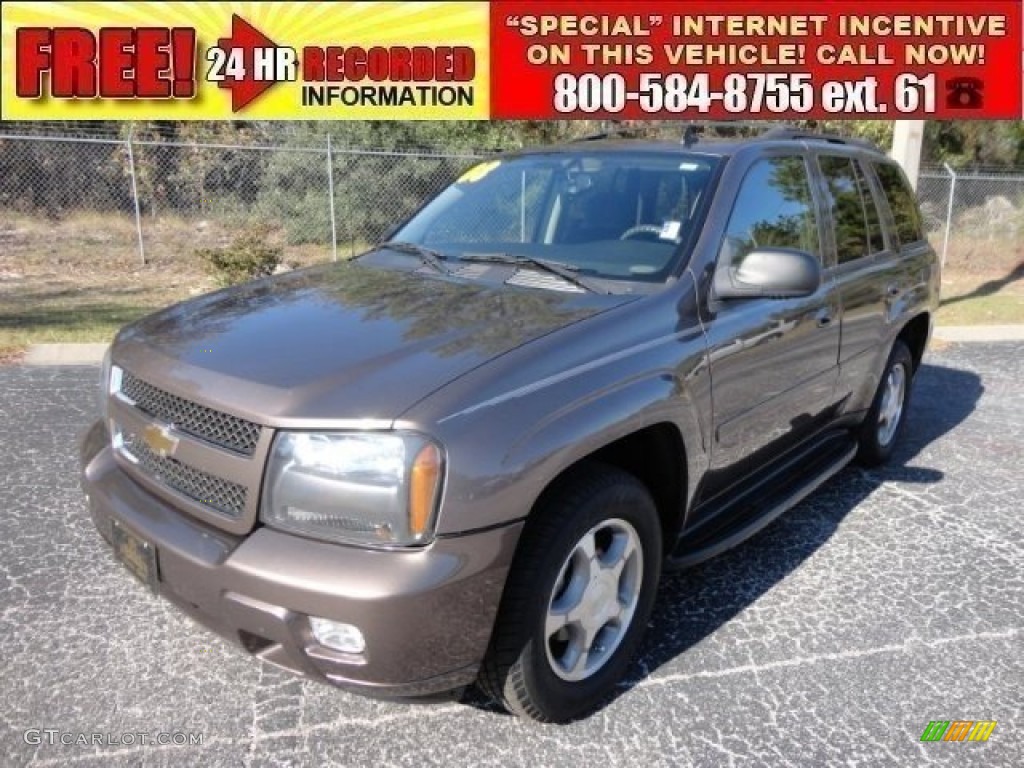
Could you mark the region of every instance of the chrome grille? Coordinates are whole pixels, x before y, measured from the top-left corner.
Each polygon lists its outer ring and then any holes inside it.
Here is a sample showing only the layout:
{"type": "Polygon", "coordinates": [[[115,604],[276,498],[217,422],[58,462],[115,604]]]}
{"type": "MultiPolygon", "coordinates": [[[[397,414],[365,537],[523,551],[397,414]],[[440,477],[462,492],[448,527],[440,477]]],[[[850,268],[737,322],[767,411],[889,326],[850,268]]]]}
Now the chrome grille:
{"type": "Polygon", "coordinates": [[[187,465],[171,457],[162,457],[153,452],[143,440],[128,432],[120,432],[120,451],[153,480],[207,507],[233,518],[240,518],[245,508],[247,493],[245,486],[231,482],[187,465]]]}
{"type": "Polygon", "coordinates": [[[206,407],[169,393],[138,378],[124,370],[122,377],[120,392],[134,404],[140,411],[174,426],[177,430],[212,444],[248,456],[253,455],[262,429],[258,424],[206,407]]]}

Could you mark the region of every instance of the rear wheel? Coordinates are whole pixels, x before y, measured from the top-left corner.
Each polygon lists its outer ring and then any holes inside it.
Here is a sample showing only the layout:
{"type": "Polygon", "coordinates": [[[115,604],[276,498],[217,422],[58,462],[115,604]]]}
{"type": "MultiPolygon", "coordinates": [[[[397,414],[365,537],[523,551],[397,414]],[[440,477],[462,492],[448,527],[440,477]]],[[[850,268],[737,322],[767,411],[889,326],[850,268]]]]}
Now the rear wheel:
{"type": "Polygon", "coordinates": [[[858,461],[869,466],[879,465],[889,460],[899,436],[902,432],[909,406],[911,387],[914,371],[912,355],[904,342],[896,339],[873,402],[859,434],[858,461]]]}
{"type": "Polygon", "coordinates": [[[566,721],[596,707],[622,677],[640,641],[652,609],[661,567],[661,533],[657,511],[648,491],[636,478],[616,468],[592,465],[566,479],[539,504],[525,530],[509,577],[489,651],[480,673],[480,687],[514,713],[539,721],[566,721]]]}

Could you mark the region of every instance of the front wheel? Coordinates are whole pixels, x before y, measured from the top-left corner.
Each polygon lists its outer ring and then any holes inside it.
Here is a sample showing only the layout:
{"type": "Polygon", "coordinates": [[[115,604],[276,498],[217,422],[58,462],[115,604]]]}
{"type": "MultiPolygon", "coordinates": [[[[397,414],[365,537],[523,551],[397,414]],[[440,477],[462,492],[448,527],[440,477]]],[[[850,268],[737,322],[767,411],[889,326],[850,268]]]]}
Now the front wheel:
{"type": "Polygon", "coordinates": [[[620,680],[636,650],[651,613],[661,567],[661,530],[656,508],[646,487],[631,475],[612,467],[593,465],[570,476],[540,503],[527,525],[511,570],[486,660],[482,666],[479,683],[485,692],[516,714],[540,721],[564,722],[595,708],[620,680]]]}
{"type": "Polygon", "coordinates": [[[857,458],[863,464],[870,466],[882,465],[890,458],[898,438],[903,428],[910,401],[910,395],[914,369],[912,356],[904,342],[896,339],[873,402],[859,433],[859,448],[857,458]]]}

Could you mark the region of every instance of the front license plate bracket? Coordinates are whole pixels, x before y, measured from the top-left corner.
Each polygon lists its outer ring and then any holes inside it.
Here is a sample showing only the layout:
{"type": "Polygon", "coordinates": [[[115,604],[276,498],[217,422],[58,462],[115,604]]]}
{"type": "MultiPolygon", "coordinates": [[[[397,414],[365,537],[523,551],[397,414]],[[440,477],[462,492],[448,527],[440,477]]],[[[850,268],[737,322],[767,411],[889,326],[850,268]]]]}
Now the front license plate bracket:
{"type": "Polygon", "coordinates": [[[134,575],[154,592],[158,592],[158,564],[156,547],[152,544],[124,527],[115,520],[112,523],[112,541],[115,555],[134,575]]]}

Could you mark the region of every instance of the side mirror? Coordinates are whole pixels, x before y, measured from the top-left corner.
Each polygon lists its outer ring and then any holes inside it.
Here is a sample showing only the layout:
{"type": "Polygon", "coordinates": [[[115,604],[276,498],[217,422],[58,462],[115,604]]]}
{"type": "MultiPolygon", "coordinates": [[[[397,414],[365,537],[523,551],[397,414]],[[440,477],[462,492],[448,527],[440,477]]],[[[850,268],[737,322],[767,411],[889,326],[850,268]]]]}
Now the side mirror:
{"type": "Polygon", "coordinates": [[[717,299],[758,298],[790,298],[810,295],[817,291],[821,283],[822,269],[816,257],[806,252],[787,249],[757,248],[735,262],[719,265],[714,276],[714,292],[717,299]]]}

